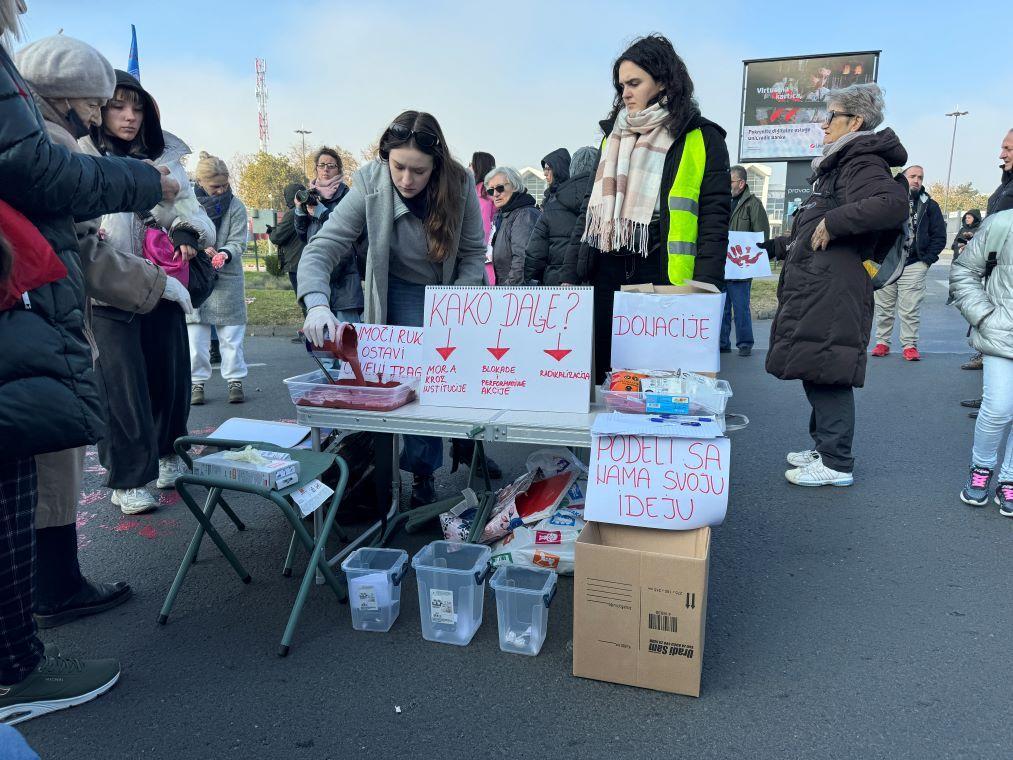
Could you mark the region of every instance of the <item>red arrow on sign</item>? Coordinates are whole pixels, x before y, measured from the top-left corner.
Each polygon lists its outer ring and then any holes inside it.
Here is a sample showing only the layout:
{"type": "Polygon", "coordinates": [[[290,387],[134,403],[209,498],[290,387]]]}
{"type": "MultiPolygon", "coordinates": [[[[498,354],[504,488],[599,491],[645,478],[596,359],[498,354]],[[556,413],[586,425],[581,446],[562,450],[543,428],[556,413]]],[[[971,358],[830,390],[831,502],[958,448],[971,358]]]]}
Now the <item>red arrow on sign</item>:
{"type": "Polygon", "coordinates": [[[545,349],[543,351],[559,362],[573,351],[570,349],[561,349],[561,334],[557,338],[557,349],[545,349]]]}
{"type": "Polygon", "coordinates": [[[510,350],[509,346],[505,348],[500,346],[502,330],[500,328],[498,335],[496,345],[495,347],[487,347],[487,350],[494,356],[496,360],[500,360],[510,350]]]}
{"type": "Polygon", "coordinates": [[[450,346],[451,333],[448,329],[448,336],[447,345],[443,347],[438,347],[435,349],[445,361],[449,358],[452,353],[456,350],[456,346],[450,346]]]}

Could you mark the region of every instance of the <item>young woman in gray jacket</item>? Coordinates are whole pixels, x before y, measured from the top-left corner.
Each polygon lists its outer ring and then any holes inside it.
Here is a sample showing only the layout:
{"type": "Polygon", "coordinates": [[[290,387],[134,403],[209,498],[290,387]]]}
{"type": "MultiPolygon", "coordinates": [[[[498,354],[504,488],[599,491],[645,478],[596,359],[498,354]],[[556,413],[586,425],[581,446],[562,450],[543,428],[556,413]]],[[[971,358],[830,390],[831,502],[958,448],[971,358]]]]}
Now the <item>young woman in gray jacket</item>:
{"type": "MultiPolygon", "coordinates": [[[[308,310],[303,332],[317,345],[323,344],[325,330],[334,335],[339,322],[328,306],[331,272],[354,254],[354,244],[364,230],[369,234],[364,271],[364,323],[422,326],[426,285],[483,285],[485,262],[484,229],[473,176],[452,158],[437,120],[427,112],[407,111],[398,116],[383,133],[379,145],[379,158],[356,171],[348,193],[303,251],[298,270],[299,298],[308,310]]],[[[412,501],[416,506],[435,500],[434,472],[443,464],[443,447],[441,439],[405,435],[400,467],[414,474],[412,501]]]]}
{"type": "Polygon", "coordinates": [[[975,428],[970,470],[967,481],[960,495],[961,500],[972,506],[986,506],[990,496],[989,485],[998,461],[998,453],[1005,439],[1006,451],[999,473],[994,499],[1002,515],[1013,518],[1013,436],[1009,433],[1013,418],[1013,210],[989,215],[958,258],[952,262],[950,277],[950,296],[971,327],[971,344],[983,357],[983,394],[975,428]]]}

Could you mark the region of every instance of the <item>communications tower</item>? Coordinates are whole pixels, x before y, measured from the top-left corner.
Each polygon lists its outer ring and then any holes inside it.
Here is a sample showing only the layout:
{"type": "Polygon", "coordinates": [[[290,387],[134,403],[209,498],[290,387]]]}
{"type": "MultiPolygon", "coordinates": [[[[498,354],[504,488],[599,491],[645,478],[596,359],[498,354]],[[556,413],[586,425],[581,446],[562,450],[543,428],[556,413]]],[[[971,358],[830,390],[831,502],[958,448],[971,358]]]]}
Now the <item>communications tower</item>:
{"type": "Polygon", "coordinates": [[[256,58],[255,62],[256,72],[256,94],[258,106],[259,150],[266,153],[268,146],[269,132],[267,102],[268,96],[266,81],[267,68],[265,59],[256,58]]]}

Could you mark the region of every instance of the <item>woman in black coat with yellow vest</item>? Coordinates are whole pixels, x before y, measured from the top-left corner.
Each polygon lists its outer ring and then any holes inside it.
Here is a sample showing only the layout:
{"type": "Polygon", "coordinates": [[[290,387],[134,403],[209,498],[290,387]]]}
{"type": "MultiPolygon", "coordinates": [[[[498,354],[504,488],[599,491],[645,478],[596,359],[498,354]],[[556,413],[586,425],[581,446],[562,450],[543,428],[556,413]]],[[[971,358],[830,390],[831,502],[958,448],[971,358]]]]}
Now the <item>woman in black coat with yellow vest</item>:
{"type": "Polygon", "coordinates": [[[812,410],[809,429],[815,448],[786,455],[793,468],[784,474],[791,483],[802,486],[848,486],[853,483],[854,387],[863,387],[874,306],[872,281],[862,263],[879,246],[892,245],[909,212],[906,185],[893,179],[889,167],[906,164],[907,153],[893,130],[871,131],[883,121],[884,97],[876,84],[862,84],[831,92],[823,128],[825,136],[822,154],[813,160],[813,195],[796,213],[791,236],[776,238],[762,245],[775,257],[785,260],[778,286],[778,309],[772,324],[766,370],[782,380],[801,379],[812,410]]]}
{"type": "Polygon", "coordinates": [[[688,278],[722,286],[731,206],[729,164],[724,129],[701,116],[693,95],[693,83],[684,64],[668,39],[657,34],[640,38],[617,59],[613,67],[614,100],[611,115],[600,124],[606,137],[592,187],[583,204],[560,277],[565,284],[588,282],[594,287],[595,380],[601,383],[610,365],[612,312],[615,292],[628,283],[681,284],[688,278]]]}

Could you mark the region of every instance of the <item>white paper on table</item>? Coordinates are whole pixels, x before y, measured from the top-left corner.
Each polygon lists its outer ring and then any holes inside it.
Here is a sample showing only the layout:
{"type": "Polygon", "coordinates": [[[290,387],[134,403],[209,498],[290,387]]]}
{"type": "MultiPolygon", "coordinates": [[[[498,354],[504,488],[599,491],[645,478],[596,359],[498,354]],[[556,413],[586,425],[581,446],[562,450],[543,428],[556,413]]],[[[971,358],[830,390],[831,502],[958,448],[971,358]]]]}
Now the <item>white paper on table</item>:
{"type": "Polygon", "coordinates": [[[305,517],[311,514],[335,492],[330,487],[318,480],[314,480],[304,486],[294,491],[290,494],[293,499],[299,507],[302,514],[305,517]]]}
{"type": "Polygon", "coordinates": [[[729,231],[729,246],[726,257],[725,268],[725,280],[736,280],[762,278],[772,276],[768,253],[758,246],[763,240],[763,232],[749,232],[729,231]]]}
{"type": "Polygon", "coordinates": [[[696,372],[717,372],[720,368],[719,346],[724,293],[669,294],[616,292],[613,310],[611,367],[615,370],[666,370],[679,369],[696,372]]]}
{"type": "Polygon", "coordinates": [[[293,448],[310,436],[310,427],[289,423],[241,418],[230,418],[210,434],[210,438],[270,443],[283,448],[293,448]]]}
{"type": "Polygon", "coordinates": [[[712,439],[724,435],[721,426],[713,416],[668,415],[664,414],[629,414],[618,412],[598,414],[591,429],[592,435],[634,435],[699,439],[712,439]]]}

